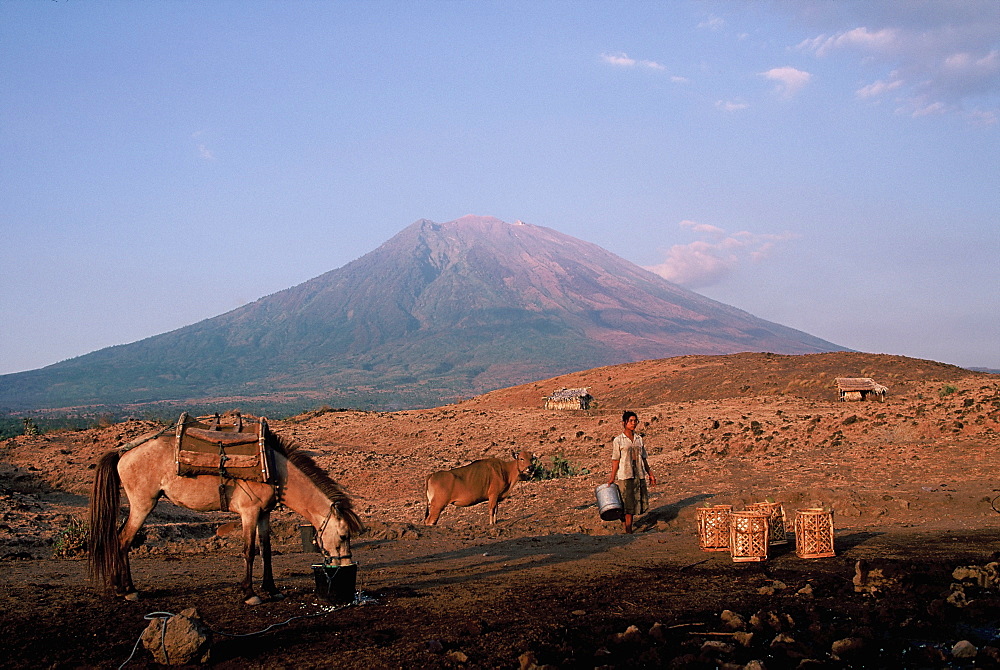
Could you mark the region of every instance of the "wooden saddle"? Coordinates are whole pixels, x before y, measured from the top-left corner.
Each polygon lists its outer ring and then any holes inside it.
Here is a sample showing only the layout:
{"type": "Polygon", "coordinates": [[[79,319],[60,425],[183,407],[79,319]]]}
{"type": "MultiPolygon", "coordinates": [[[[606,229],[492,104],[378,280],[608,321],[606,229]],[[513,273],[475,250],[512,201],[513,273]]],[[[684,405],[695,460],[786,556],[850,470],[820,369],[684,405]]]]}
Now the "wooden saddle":
{"type": "Polygon", "coordinates": [[[264,417],[255,422],[245,422],[239,413],[233,413],[230,423],[223,423],[218,413],[211,417],[194,418],[183,412],[177,422],[175,452],[178,476],[216,475],[226,479],[236,479],[271,483],[273,470],[273,455],[266,445],[267,423],[264,417]],[[208,419],[210,423],[203,423],[202,419],[208,419]]]}

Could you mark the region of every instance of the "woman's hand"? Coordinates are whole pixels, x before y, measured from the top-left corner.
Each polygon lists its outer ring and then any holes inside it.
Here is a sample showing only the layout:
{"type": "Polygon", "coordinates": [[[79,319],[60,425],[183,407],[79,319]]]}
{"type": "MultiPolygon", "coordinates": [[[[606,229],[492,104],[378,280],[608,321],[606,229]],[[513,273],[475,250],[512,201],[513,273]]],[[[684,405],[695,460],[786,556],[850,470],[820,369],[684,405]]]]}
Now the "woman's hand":
{"type": "Polygon", "coordinates": [[[652,487],[656,485],[656,480],[655,476],[651,473],[648,473],[649,479],[649,483],[652,487]]]}

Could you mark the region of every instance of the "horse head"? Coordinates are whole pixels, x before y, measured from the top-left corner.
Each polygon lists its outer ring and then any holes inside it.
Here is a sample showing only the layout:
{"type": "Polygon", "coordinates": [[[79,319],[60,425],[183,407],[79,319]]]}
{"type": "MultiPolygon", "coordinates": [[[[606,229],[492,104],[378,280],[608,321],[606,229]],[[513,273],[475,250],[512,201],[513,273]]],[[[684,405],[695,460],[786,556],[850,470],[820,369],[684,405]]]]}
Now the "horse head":
{"type": "Polygon", "coordinates": [[[324,563],[328,565],[341,566],[351,565],[352,557],[350,541],[352,530],[360,530],[360,521],[350,507],[333,501],[323,522],[317,531],[316,542],[324,557],[324,563]]]}

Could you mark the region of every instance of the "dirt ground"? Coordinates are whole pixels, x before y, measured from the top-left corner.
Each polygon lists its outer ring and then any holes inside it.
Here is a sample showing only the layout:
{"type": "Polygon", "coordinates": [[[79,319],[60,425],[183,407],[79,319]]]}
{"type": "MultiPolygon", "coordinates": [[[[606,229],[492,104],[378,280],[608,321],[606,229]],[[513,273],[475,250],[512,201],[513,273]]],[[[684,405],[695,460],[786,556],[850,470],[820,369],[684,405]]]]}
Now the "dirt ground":
{"type": "Polygon", "coordinates": [[[1000,378],[924,361],[854,354],[784,357],[745,354],[729,357],[689,357],[602,369],[501,391],[436,409],[380,413],[323,410],[270,424],[307,447],[319,465],[350,490],[369,530],[354,541],[360,599],[335,605],[317,595],[312,567],[319,555],[302,550],[298,516],[284,509],[274,513],[278,552],[273,565],[285,599],[246,607],[235,589],[242,562],[235,540],[215,533],[231,514],[200,515],[162,502],[147,525],[145,542],[132,553],[133,574],[142,596],[137,603],[112,599],[89,585],[79,542],[93,465],[101,454],[150,429],[150,422],[133,421],[90,430],[16,438],[0,444],[0,640],[0,666],[13,668],[156,667],[139,640],[151,613],[177,613],[193,606],[213,637],[208,665],[221,668],[521,668],[531,667],[844,668],[1000,667],[1000,487],[996,474],[1000,441],[1000,378]],[[794,535],[762,562],[734,562],[728,552],[706,552],[699,547],[695,510],[706,503],[743,506],[769,497],[783,504],[788,529],[798,508],[830,506],[835,519],[835,557],[809,559],[796,556],[794,535]],[[446,509],[437,527],[423,527],[422,480],[429,472],[529,447],[546,468],[565,463],[578,473],[571,477],[522,482],[501,506],[498,524],[488,527],[485,506],[446,509]],[[609,449],[624,405],[639,412],[653,470],[660,481],[632,536],[598,517],[593,488],[607,478],[609,449]],[[838,402],[833,376],[871,376],[891,387],[887,402],[838,402]],[[561,387],[590,387],[599,404],[588,412],[540,410],[540,396],[561,387]]]}

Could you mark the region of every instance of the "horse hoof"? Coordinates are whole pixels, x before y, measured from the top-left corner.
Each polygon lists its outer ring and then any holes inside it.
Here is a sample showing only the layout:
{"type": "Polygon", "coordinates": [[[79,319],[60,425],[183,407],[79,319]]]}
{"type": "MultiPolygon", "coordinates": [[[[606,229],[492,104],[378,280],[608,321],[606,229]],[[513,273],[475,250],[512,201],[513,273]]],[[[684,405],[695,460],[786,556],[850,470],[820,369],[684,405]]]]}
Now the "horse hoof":
{"type": "Polygon", "coordinates": [[[254,595],[255,596],[249,598],[244,601],[246,605],[254,606],[262,604],[263,600],[258,596],[254,595]]]}
{"type": "Polygon", "coordinates": [[[124,595],[124,599],[128,601],[139,601],[139,596],[138,592],[134,591],[124,595]]]}
{"type": "Polygon", "coordinates": [[[269,594],[269,599],[272,601],[280,601],[286,598],[285,594],[281,592],[277,592],[275,593],[269,594]]]}

